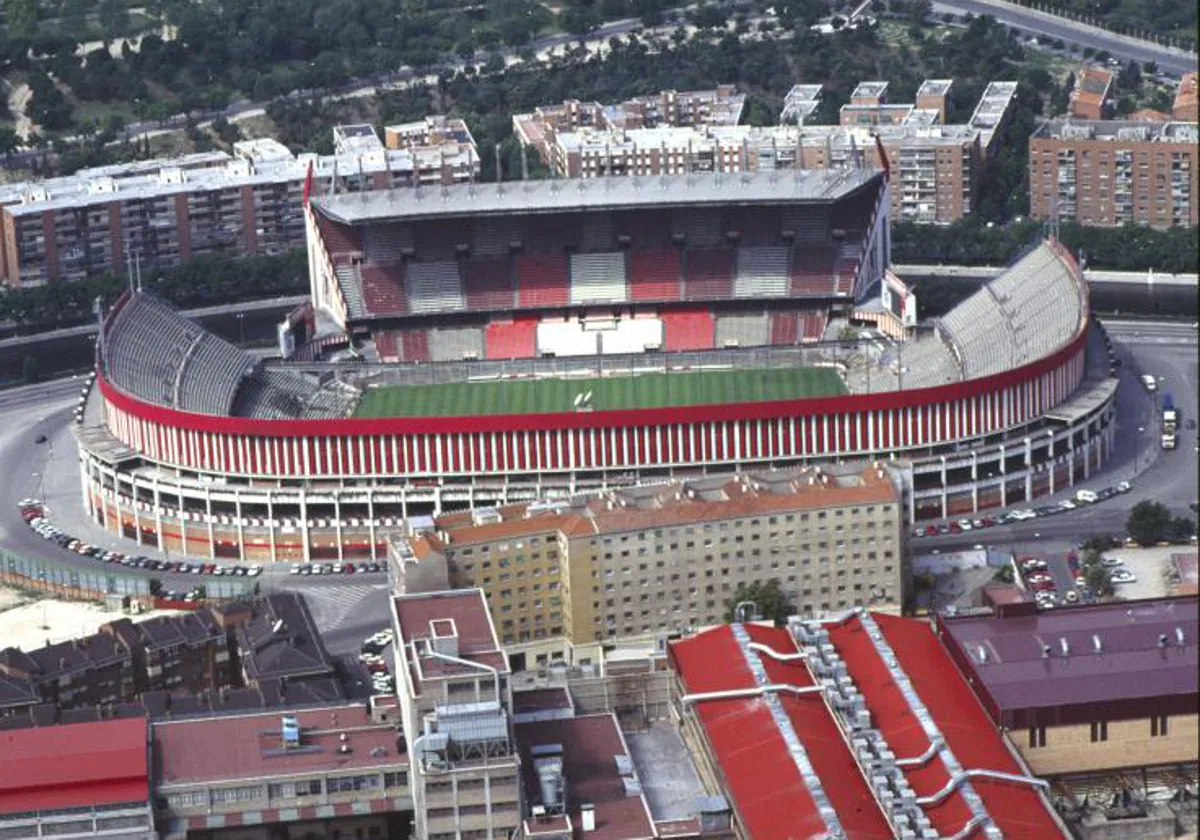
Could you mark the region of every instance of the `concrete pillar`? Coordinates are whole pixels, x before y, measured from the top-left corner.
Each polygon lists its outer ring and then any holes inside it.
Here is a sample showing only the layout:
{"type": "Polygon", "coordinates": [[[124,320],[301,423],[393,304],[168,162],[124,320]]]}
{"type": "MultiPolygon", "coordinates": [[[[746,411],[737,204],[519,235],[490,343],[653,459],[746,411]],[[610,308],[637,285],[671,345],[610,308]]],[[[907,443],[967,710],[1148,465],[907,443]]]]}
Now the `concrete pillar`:
{"type": "Polygon", "coordinates": [[[245,538],[243,522],[242,502],[240,493],[235,492],[235,503],[236,523],[238,546],[239,560],[243,561],[247,560],[245,545],[245,538]]]}
{"type": "Polygon", "coordinates": [[[1032,498],[1033,467],[1032,462],[1032,443],[1029,437],[1024,438],[1026,477],[1025,499],[1028,503],[1032,498]]]}
{"type": "Polygon", "coordinates": [[[307,500],[305,492],[301,489],[299,498],[300,516],[299,529],[302,537],[303,557],[304,561],[312,561],[308,520],[307,500]]]}
{"type": "Polygon", "coordinates": [[[370,544],[370,559],[373,561],[378,561],[376,545],[377,541],[376,536],[376,529],[377,523],[374,502],[374,497],[375,493],[374,489],[369,489],[367,495],[368,517],[368,529],[370,544]]]}
{"type": "Polygon", "coordinates": [[[339,561],[344,561],[343,544],[343,537],[340,500],[340,494],[334,493],[334,522],[336,538],[337,557],[339,561]]]}
{"type": "Polygon", "coordinates": [[[268,493],[267,500],[267,523],[270,558],[273,563],[278,561],[277,551],[273,505],[273,495],[268,493]]]}
{"type": "Polygon", "coordinates": [[[162,502],[160,489],[157,476],[153,480],[152,490],[153,494],[154,514],[155,518],[158,547],[160,551],[167,551],[163,532],[162,509],[162,502]]]}
{"type": "Polygon", "coordinates": [[[948,516],[947,483],[946,456],[940,456],[940,480],[941,486],[940,490],[941,504],[941,518],[948,516]]]}
{"type": "Polygon", "coordinates": [[[208,538],[209,551],[208,551],[210,559],[216,559],[215,546],[215,538],[213,522],[211,491],[209,488],[205,488],[205,500],[206,522],[208,538]]]}

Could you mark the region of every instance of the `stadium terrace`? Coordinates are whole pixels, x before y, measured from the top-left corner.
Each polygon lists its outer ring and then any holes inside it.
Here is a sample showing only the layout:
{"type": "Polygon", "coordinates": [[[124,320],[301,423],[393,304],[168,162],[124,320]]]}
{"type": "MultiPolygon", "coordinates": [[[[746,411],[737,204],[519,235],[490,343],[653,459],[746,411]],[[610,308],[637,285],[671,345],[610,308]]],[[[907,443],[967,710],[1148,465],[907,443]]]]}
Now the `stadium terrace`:
{"type": "Polygon", "coordinates": [[[1082,479],[1099,465],[1111,447],[1113,380],[1100,334],[1091,327],[1086,287],[1075,260],[1054,242],[1044,242],[941,319],[858,340],[842,340],[841,329],[862,304],[888,315],[888,184],[884,172],[850,168],[820,173],[678,176],[470,185],[328,197],[305,208],[312,302],[279,326],[284,361],[263,361],[195,325],[147,292],[130,291],[104,315],[95,378],[76,424],[88,511],[114,533],[177,553],[265,560],[380,560],[406,517],[478,505],[511,504],[688,476],[862,459],[888,461],[905,475],[907,517],[920,520],[1026,501],[1082,479]]]}

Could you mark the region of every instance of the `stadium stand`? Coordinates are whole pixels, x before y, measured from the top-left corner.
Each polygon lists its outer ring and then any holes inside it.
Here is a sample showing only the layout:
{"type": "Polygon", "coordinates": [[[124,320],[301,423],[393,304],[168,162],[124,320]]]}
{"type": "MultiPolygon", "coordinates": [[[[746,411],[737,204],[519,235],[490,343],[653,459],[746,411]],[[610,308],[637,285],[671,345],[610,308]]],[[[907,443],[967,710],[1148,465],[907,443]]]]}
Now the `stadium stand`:
{"type": "Polygon", "coordinates": [[[450,261],[438,261],[436,262],[412,262],[407,264],[405,277],[409,302],[409,310],[414,313],[429,313],[459,311],[466,307],[457,263],[450,261]]]}
{"type": "Polygon", "coordinates": [[[723,241],[720,212],[714,209],[680,209],[672,212],[671,227],[672,235],[683,235],[689,248],[710,248],[720,245],[723,241]]]}
{"type": "Polygon", "coordinates": [[[1070,339],[1084,313],[1078,288],[1070,271],[1051,245],[1043,244],[1013,266],[992,284],[992,289],[1013,326],[1014,340],[1014,364],[1023,364],[1047,355],[1070,339]]]}
{"type": "Polygon", "coordinates": [[[578,247],[581,235],[578,216],[553,215],[532,218],[529,222],[527,251],[536,254],[562,255],[567,249],[578,247]]]}
{"type": "Polygon", "coordinates": [[[581,248],[585,251],[597,252],[610,251],[615,247],[615,240],[612,215],[606,212],[584,214],[582,220],[581,248]]]}
{"type": "Polygon", "coordinates": [[[713,349],[715,328],[713,317],[707,310],[695,309],[659,314],[664,326],[664,343],[666,351],[706,350],[713,349]]]}
{"type": "Polygon", "coordinates": [[[623,318],[617,321],[614,329],[607,329],[600,332],[600,350],[602,354],[632,354],[662,349],[664,342],[662,320],[655,318],[623,318]]]}
{"type": "Polygon", "coordinates": [[[794,296],[816,295],[825,296],[832,294],[835,288],[834,271],[837,253],[835,248],[824,244],[800,244],[793,249],[792,256],[790,294],[794,296]]]}
{"type": "Polygon", "coordinates": [[[798,343],[800,332],[800,314],[796,312],[775,312],[770,314],[770,344],[775,345],[793,345],[798,343]]]}
{"type": "Polygon", "coordinates": [[[473,222],[471,230],[471,255],[478,258],[489,257],[506,257],[510,251],[511,243],[521,238],[516,220],[511,217],[499,217],[478,219],[473,222]]]}
{"type": "Polygon", "coordinates": [[[766,313],[718,316],[716,319],[715,342],[717,348],[732,346],[746,347],[766,345],[770,343],[770,323],[766,313]]]}
{"type": "Polygon", "coordinates": [[[451,328],[433,329],[428,334],[428,347],[430,360],[435,362],[442,361],[459,361],[465,359],[478,359],[484,357],[484,340],[483,331],[477,327],[451,328]]]}
{"type": "Polygon", "coordinates": [[[176,406],[177,380],[189,349],[203,333],[198,326],[179,317],[168,305],[145,293],[134,293],[116,315],[112,327],[112,335],[102,349],[109,380],[126,392],[159,405],[176,406]]]}
{"type": "Polygon", "coordinates": [[[521,308],[532,307],[560,307],[568,304],[568,263],[566,257],[561,255],[521,255],[516,258],[515,265],[517,280],[518,304],[521,308]]]}
{"type": "Polygon", "coordinates": [[[510,310],[516,303],[513,286],[512,267],[510,260],[506,258],[473,259],[466,262],[464,268],[464,290],[467,310],[475,311],[510,310]]]}
{"type": "Polygon", "coordinates": [[[828,323],[828,312],[802,313],[799,326],[800,339],[802,343],[811,343],[821,341],[828,323]]]}
{"type": "Polygon", "coordinates": [[[384,224],[366,226],[363,231],[363,248],[366,262],[376,265],[388,265],[396,263],[404,258],[406,251],[414,248],[414,239],[411,227],[406,224],[396,223],[384,224]]]}
{"type": "Polygon", "coordinates": [[[576,356],[592,356],[600,354],[600,330],[585,330],[579,321],[574,319],[561,320],[542,320],[537,326],[537,345],[540,355],[552,354],[559,357],[576,356]]]}
{"type": "Polygon", "coordinates": [[[737,249],[737,266],[733,289],[733,296],[739,298],[785,297],[788,291],[788,253],[786,248],[777,246],[768,246],[748,247],[744,246],[737,249]]]}
{"type": "Polygon", "coordinates": [[[571,254],[569,259],[570,273],[570,303],[575,304],[618,302],[626,302],[628,298],[625,268],[625,253],[619,252],[571,254]]]}
{"type": "Polygon", "coordinates": [[[343,265],[335,268],[335,277],[343,299],[346,304],[349,316],[353,318],[363,318],[370,312],[376,311],[375,305],[368,302],[367,292],[363,285],[358,266],[350,265],[343,265]]]}
{"type": "Polygon", "coordinates": [[[538,319],[534,317],[517,317],[510,321],[493,321],[486,327],[486,358],[499,359],[532,358],[537,356],[537,329],[538,319]]]}
{"type": "Polygon", "coordinates": [[[322,389],[319,383],[299,373],[269,368],[261,368],[246,380],[237,395],[233,410],[235,416],[274,419],[330,418],[343,416],[355,401],[355,397],[334,387],[322,389]]]}
{"type": "Polygon", "coordinates": [[[820,208],[801,205],[790,205],[783,208],[782,215],[782,230],[791,231],[796,243],[822,243],[826,241],[828,234],[828,217],[826,212],[820,208]]]}
{"type": "Polygon", "coordinates": [[[188,350],[179,372],[174,403],[176,407],[186,411],[221,415],[227,413],[233,404],[235,393],[244,376],[255,368],[253,359],[237,347],[210,333],[202,333],[188,350]]]}
{"type": "Polygon", "coordinates": [[[401,347],[404,361],[429,361],[430,357],[428,337],[426,331],[419,329],[412,329],[401,332],[401,347]]]}
{"type": "Polygon", "coordinates": [[[680,299],[680,256],[677,249],[648,251],[634,250],[629,252],[628,261],[630,299],[634,301],[672,301],[680,299]]]}
{"type": "Polygon", "coordinates": [[[778,208],[756,207],[738,207],[724,209],[722,224],[724,230],[736,232],[739,237],[738,241],[744,246],[767,246],[778,242],[780,216],[778,208]]]}
{"type": "Polygon", "coordinates": [[[668,248],[671,244],[671,227],[668,215],[660,212],[623,211],[615,214],[614,231],[618,237],[626,237],[633,248],[651,251],[668,248]]]}
{"type": "Polygon", "coordinates": [[[699,250],[688,249],[684,253],[685,283],[684,288],[684,298],[688,300],[724,300],[732,296],[734,261],[733,250],[723,249],[699,250]]]}
{"type": "Polygon", "coordinates": [[[857,234],[855,234],[852,242],[850,234],[838,248],[834,266],[834,276],[835,280],[834,293],[839,294],[849,294],[853,292],[858,268],[862,254],[862,247],[857,234]]]}
{"type": "MultiPolygon", "coordinates": [[[[343,284],[343,294],[352,313],[356,305],[361,308],[365,307],[365,312],[377,315],[402,315],[407,313],[408,309],[407,299],[404,290],[404,265],[400,264],[383,268],[371,266],[359,267],[357,274],[352,279],[354,292],[358,294],[358,287],[361,282],[361,297],[357,303],[352,303],[347,291],[347,284],[343,284]]],[[[339,279],[343,276],[339,268],[339,279]]]]}
{"type": "Polygon", "coordinates": [[[431,262],[450,261],[455,259],[460,245],[469,247],[471,240],[471,231],[458,220],[447,220],[445,221],[425,221],[417,224],[414,235],[417,254],[421,260],[431,262]]]}
{"type": "Polygon", "coordinates": [[[363,253],[363,247],[359,232],[356,228],[337,223],[317,213],[316,218],[318,223],[320,236],[327,254],[335,265],[339,264],[363,253]]]}
{"type": "Polygon", "coordinates": [[[399,361],[399,350],[395,333],[391,331],[377,331],[372,334],[372,338],[374,342],[377,354],[381,362],[392,362],[399,361]]]}

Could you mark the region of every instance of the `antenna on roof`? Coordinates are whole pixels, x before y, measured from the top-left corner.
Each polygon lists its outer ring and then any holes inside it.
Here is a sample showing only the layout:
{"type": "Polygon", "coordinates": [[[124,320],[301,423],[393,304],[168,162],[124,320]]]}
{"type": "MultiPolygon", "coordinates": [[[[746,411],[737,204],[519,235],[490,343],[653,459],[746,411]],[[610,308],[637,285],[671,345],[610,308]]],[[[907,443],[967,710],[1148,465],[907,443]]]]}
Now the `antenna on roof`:
{"type": "Polygon", "coordinates": [[[135,287],[132,263],[132,236],[126,236],[126,248],[125,252],[127,271],[127,277],[130,293],[134,292],[135,287]]]}
{"type": "Polygon", "coordinates": [[[359,182],[358,186],[364,201],[366,200],[366,192],[367,192],[363,167],[362,155],[361,154],[357,156],[359,182]]]}

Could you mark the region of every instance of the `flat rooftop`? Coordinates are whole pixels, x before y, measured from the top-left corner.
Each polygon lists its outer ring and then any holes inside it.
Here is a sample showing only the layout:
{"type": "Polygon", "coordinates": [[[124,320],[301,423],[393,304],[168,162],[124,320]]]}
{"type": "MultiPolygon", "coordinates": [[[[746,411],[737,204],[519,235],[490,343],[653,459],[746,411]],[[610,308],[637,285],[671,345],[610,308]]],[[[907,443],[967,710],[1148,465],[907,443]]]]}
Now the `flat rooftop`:
{"type": "Polygon", "coordinates": [[[957,646],[973,667],[980,687],[993,700],[1000,713],[1041,707],[1074,706],[1176,695],[1195,696],[1199,690],[1197,668],[1198,604],[1194,596],[1082,606],[1018,617],[967,616],[942,619],[950,642],[957,646]]]}
{"type": "Polygon", "coordinates": [[[540,804],[538,776],[534,766],[533,748],[560,744],[566,794],[567,814],[572,822],[574,838],[592,840],[640,840],[656,836],[648,805],[643,794],[629,794],[615,759],[630,754],[613,714],[603,714],[515,725],[514,732],[521,754],[525,790],[530,793],[531,804],[540,804]],[[584,835],[579,805],[589,802],[595,806],[595,830],[584,835]]]}
{"type": "Polygon", "coordinates": [[[408,763],[408,755],[399,748],[397,732],[393,724],[373,724],[365,705],[342,705],[312,710],[215,717],[182,721],[157,721],[152,726],[153,749],[158,789],[195,784],[286,776],[312,772],[335,772],[408,763]],[[296,716],[300,729],[299,747],[285,750],[282,735],[282,716],[296,716]],[[343,743],[351,747],[348,753],[338,752],[343,743]]]}
{"type": "Polygon", "coordinates": [[[465,589],[440,592],[398,596],[394,600],[399,626],[398,642],[416,651],[416,656],[410,655],[410,663],[415,667],[414,680],[466,675],[480,675],[480,670],[424,656],[424,643],[437,637],[446,638],[451,630],[457,640],[457,657],[489,666],[503,673],[508,673],[507,658],[500,649],[482,589],[465,589]]]}
{"type": "Polygon", "coordinates": [[[669,175],[649,177],[628,176],[590,179],[557,179],[481,184],[460,184],[399,190],[394,189],[321,197],[313,202],[326,216],[345,224],[362,224],[392,220],[525,213],[580,212],[607,209],[709,205],[726,206],[735,202],[757,203],[828,202],[843,198],[883,175],[875,170],[847,168],[835,170],[799,170],[783,175],[771,172],[728,174],[669,175]]]}
{"type": "Polygon", "coordinates": [[[0,731],[0,814],[57,810],[123,803],[146,803],[149,799],[149,779],[146,719],[135,718],[0,731]]]}
{"type": "Polygon", "coordinates": [[[657,720],[644,730],[624,734],[627,743],[653,818],[657,822],[689,819],[696,816],[697,801],[706,794],[690,755],[675,725],[657,720]]]}
{"type": "Polygon", "coordinates": [[[845,394],[847,389],[833,370],[826,368],[781,368],[758,370],[731,370],[679,373],[656,373],[583,379],[546,378],[512,381],[446,383],[433,385],[401,385],[370,388],[354,410],[357,417],[434,416],[468,416],[571,412],[579,395],[592,392],[591,410],[618,410],[718,404],[736,401],[770,401],[802,399],[845,394]]]}

